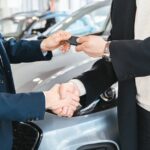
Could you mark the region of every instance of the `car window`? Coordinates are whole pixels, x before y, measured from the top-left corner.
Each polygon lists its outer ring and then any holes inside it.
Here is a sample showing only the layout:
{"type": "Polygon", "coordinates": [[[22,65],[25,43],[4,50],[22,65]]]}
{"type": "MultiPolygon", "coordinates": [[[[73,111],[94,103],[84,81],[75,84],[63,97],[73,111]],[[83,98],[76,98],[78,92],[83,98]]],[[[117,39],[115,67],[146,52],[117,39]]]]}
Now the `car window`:
{"type": "Polygon", "coordinates": [[[88,27],[84,22],[84,17],[81,19],[76,21],[67,28],[66,31],[73,33],[74,35],[78,35],[81,34],[79,35],[86,34],[88,31],[89,33],[90,28],[89,30],[90,26],[88,29],[88,27]]]}
{"type": "Polygon", "coordinates": [[[33,17],[31,18],[26,19],[23,21],[22,30],[22,31],[26,31],[27,28],[37,19],[39,19],[35,17],[34,19],[33,17]]]}
{"type": "Polygon", "coordinates": [[[17,24],[19,23],[12,21],[14,20],[3,20],[2,22],[1,20],[0,27],[0,32],[3,33],[4,37],[6,34],[12,33],[16,33],[19,25],[17,24]]]}
{"type": "Polygon", "coordinates": [[[44,28],[46,24],[46,20],[39,20],[41,21],[37,21],[36,24],[35,22],[32,28],[33,29],[35,29],[44,28]]]}
{"type": "Polygon", "coordinates": [[[51,17],[44,20],[43,19],[38,21],[33,24],[29,31],[30,34],[33,30],[36,31],[36,30],[39,31],[36,29],[43,29],[41,33],[43,32],[48,28],[58,22],[63,20],[64,18],[65,20],[65,16],[57,16],[53,18],[51,18],[51,17]]]}
{"type": "Polygon", "coordinates": [[[61,21],[65,19],[67,17],[65,16],[57,16],[56,18],[55,16],[56,23],[61,21]]]}
{"type": "Polygon", "coordinates": [[[105,25],[106,19],[107,19],[110,8],[110,6],[108,6],[94,10],[91,12],[87,14],[86,14],[80,18],[79,18],[76,20],[66,28],[66,31],[68,31],[75,35],[79,35],[90,34],[95,32],[99,32],[102,31],[105,25]]]}

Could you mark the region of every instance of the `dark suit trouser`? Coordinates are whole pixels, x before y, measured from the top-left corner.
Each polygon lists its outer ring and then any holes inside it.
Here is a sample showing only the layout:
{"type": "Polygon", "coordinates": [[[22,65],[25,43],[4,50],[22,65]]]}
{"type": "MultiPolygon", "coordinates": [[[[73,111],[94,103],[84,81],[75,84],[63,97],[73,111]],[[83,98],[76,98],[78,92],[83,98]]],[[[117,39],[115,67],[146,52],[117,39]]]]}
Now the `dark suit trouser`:
{"type": "Polygon", "coordinates": [[[137,112],[138,114],[138,150],[150,150],[150,112],[149,112],[142,108],[138,106],[137,112]]]}

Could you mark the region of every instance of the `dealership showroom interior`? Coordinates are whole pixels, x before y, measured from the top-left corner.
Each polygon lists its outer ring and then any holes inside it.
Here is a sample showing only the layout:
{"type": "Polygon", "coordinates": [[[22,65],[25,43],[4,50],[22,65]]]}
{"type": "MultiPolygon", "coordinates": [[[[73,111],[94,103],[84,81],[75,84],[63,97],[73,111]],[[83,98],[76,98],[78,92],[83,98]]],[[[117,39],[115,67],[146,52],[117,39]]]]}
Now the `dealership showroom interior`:
{"type": "Polygon", "coordinates": [[[149,19],[150,9],[150,0],[124,0],[0,0],[0,150],[150,150],[150,100],[150,85],[150,47],[150,23],[149,19]]]}

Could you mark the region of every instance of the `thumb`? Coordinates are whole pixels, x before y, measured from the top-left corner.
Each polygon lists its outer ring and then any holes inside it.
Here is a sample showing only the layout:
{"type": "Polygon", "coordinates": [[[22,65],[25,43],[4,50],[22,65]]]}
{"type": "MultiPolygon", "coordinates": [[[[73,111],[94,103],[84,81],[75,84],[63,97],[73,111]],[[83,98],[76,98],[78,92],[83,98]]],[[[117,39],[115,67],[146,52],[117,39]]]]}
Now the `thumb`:
{"type": "Polygon", "coordinates": [[[75,92],[74,91],[74,87],[73,83],[63,83],[65,84],[61,84],[59,90],[60,96],[63,100],[67,95],[69,93],[75,92]]]}
{"type": "Polygon", "coordinates": [[[61,99],[57,105],[57,107],[56,105],[54,109],[62,108],[68,106],[69,106],[69,101],[66,99],[61,99]]]}
{"type": "Polygon", "coordinates": [[[55,92],[59,92],[60,85],[59,84],[55,84],[57,85],[54,85],[52,89],[54,93],[55,92]]]}
{"type": "Polygon", "coordinates": [[[77,40],[77,42],[81,44],[85,42],[87,42],[88,38],[87,36],[82,36],[84,37],[79,37],[77,40]]]}

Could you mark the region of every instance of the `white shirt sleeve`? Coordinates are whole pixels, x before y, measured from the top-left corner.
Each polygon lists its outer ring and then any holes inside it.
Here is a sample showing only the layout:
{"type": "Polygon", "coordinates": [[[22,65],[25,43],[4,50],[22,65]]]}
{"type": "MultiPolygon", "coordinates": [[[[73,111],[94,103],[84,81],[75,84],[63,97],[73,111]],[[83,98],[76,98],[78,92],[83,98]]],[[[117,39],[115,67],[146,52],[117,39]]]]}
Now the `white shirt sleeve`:
{"type": "MultiPolygon", "coordinates": [[[[57,49],[53,51],[52,52],[53,57],[56,56],[60,55],[61,54],[63,53],[59,50],[57,49]]],[[[48,52],[43,52],[43,56],[46,56],[48,52]]]]}
{"type": "Polygon", "coordinates": [[[55,56],[57,56],[64,53],[59,49],[56,49],[52,51],[52,55],[55,56]]]}
{"type": "Polygon", "coordinates": [[[86,94],[86,90],[83,83],[79,80],[77,79],[73,79],[68,82],[73,82],[78,88],[80,92],[80,96],[82,96],[86,94]]]}

